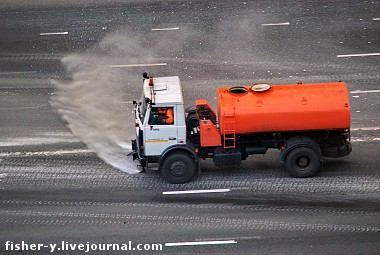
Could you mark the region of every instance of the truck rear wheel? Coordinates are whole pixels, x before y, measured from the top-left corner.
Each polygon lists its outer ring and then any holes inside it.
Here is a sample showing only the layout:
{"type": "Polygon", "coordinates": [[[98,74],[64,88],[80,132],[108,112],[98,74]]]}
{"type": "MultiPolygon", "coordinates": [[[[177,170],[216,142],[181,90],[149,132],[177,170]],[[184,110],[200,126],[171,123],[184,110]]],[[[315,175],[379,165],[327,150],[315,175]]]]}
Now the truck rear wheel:
{"type": "Polygon", "coordinates": [[[304,178],[311,177],[316,175],[320,169],[321,165],[320,158],[315,150],[307,147],[300,147],[290,151],[285,160],[285,167],[288,172],[294,177],[299,177],[304,178]]]}
{"type": "Polygon", "coordinates": [[[189,182],[195,177],[196,173],[196,165],[194,161],[191,156],[185,153],[181,152],[175,152],[168,155],[164,160],[161,169],[161,174],[168,182],[176,184],[189,182]]]}

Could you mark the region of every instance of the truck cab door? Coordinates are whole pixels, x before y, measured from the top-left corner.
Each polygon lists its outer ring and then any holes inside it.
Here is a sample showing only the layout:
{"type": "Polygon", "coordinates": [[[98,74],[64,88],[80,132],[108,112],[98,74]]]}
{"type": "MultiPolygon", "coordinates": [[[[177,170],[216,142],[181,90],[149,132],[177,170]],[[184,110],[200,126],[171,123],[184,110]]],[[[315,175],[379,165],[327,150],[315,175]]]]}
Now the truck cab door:
{"type": "Polygon", "coordinates": [[[144,147],[146,156],[156,156],[161,155],[164,150],[169,147],[178,143],[178,130],[176,117],[175,112],[176,108],[172,106],[168,107],[159,107],[151,106],[145,119],[144,124],[144,147]],[[168,118],[163,111],[167,111],[171,109],[173,117],[172,121],[168,120],[168,118]]]}

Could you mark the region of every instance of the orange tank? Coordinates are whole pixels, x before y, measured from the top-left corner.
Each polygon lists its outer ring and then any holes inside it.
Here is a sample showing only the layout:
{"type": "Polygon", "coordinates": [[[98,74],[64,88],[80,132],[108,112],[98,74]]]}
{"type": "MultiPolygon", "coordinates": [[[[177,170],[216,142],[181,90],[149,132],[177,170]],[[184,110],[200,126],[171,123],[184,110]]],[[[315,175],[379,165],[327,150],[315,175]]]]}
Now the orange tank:
{"type": "Polygon", "coordinates": [[[346,84],[342,82],[330,83],[308,84],[275,85],[269,86],[265,84],[253,87],[227,87],[218,89],[218,117],[220,126],[220,130],[222,134],[233,132],[237,134],[242,134],[263,132],[321,130],[329,130],[350,129],[350,111],[349,96],[346,84]]]}

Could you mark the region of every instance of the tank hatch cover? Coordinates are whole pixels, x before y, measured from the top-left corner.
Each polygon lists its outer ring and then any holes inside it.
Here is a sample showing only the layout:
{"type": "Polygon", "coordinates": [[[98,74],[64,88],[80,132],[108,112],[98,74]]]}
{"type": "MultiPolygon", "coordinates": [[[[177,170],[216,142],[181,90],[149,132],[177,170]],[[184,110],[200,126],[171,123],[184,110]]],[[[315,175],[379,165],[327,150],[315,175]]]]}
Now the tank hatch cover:
{"type": "Polygon", "coordinates": [[[268,90],[272,87],[268,84],[264,84],[265,83],[261,84],[255,84],[251,87],[252,91],[257,92],[263,92],[268,90]]]}

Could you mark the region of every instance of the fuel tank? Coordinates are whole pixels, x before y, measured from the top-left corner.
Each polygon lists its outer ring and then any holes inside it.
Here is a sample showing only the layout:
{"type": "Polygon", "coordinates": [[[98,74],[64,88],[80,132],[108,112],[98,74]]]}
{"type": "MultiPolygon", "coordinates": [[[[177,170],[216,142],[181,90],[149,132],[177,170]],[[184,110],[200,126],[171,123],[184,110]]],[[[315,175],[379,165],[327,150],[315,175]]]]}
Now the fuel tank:
{"type": "Polygon", "coordinates": [[[226,87],[217,89],[218,119],[221,133],[225,134],[233,132],[237,134],[243,134],[263,132],[275,132],[321,130],[329,130],[350,129],[350,109],[349,96],[346,84],[343,82],[336,82],[334,83],[302,84],[274,85],[260,84],[251,86],[237,87],[226,87]]]}

